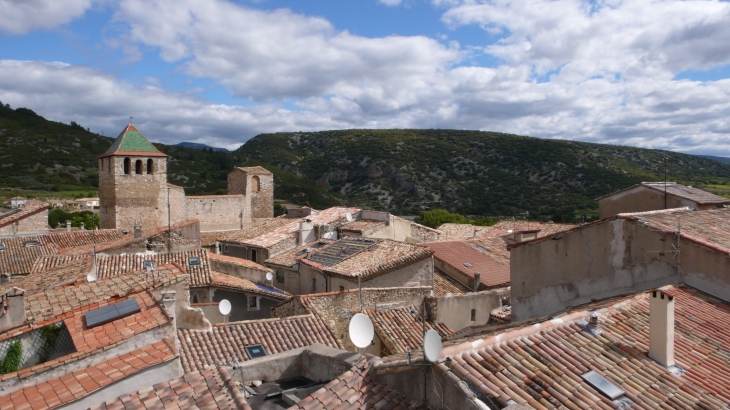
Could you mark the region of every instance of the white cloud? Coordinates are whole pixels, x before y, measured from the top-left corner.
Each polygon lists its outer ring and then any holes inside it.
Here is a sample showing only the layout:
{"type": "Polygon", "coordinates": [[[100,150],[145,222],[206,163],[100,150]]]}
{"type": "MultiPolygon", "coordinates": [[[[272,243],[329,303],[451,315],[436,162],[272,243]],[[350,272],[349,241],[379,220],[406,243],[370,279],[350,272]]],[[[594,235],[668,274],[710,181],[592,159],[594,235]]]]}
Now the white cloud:
{"type": "Polygon", "coordinates": [[[0,31],[12,34],[23,34],[38,29],[51,29],[68,22],[82,15],[91,7],[95,0],[0,0],[0,31]]]}
{"type": "Polygon", "coordinates": [[[378,0],[378,3],[384,4],[388,6],[393,7],[401,5],[403,2],[403,0],[378,0]]]}

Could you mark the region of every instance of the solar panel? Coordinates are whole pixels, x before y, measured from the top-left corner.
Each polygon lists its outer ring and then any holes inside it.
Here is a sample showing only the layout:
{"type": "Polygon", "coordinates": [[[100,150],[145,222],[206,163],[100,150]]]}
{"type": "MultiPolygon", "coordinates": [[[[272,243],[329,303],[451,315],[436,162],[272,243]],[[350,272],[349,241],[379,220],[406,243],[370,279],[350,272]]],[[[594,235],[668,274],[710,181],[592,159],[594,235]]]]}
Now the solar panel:
{"type": "Polygon", "coordinates": [[[255,284],[257,288],[264,290],[275,293],[281,294],[285,294],[284,292],[280,290],[273,287],[268,286],[260,284],[255,284]]]}
{"type": "Polygon", "coordinates": [[[195,256],[188,258],[188,262],[189,266],[201,266],[201,262],[200,257],[195,256]]]}
{"type": "Polygon", "coordinates": [[[253,359],[266,356],[268,354],[267,353],[264,347],[260,344],[257,344],[253,345],[249,345],[244,347],[246,352],[251,360],[252,359],[253,359]]]}
{"type": "Polygon", "coordinates": [[[613,400],[625,394],[623,390],[613,383],[601,375],[594,371],[589,371],[581,376],[586,382],[594,388],[605,396],[613,400]]]}
{"type": "Polygon", "coordinates": [[[136,299],[135,298],[131,298],[124,301],[87,312],[85,316],[87,327],[91,328],[97,326],[105,324],[141,311],[136,299]]]}
{"type": "Polygon", "coordinates": [[[13,215],[18,213],[22,211],[22,209],[17,209],[10,211],[1,215],[0,214],[0,219],[2,219],[13,215]]]}
{"type": "Polygon", "coordinates": [[[311,260],[325,266],[332,266],[353,255],[365,250],[377,242],[365,241],[359,241],[342,239],[307,259],[311,260]]]}

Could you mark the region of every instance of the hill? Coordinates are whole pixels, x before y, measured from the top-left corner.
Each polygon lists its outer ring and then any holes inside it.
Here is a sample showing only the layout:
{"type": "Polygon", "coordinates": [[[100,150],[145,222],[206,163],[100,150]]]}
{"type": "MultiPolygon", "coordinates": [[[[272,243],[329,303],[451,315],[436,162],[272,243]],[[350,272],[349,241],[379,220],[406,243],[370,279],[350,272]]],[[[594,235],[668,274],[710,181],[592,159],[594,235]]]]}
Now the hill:
{"type": "MultiPolygon", "coordinates": [[[[274,173],[276,199],[323,208],[339,204],[353,204],[403,215],[415,215],[426,209],[442,208],[468,215],[517,216],[528,210],[532,218],[574,220],[597,215],[595,198],[642,181],[663,179],[664,154],[668,156],[669,179],[730,196],[730,165],[697,156],[656,150],[559,140],[550,140],[490,132],[451,130],[344,130],[336,131],[260,134],[232,152],[194,149],[190,147],[154,144],[169,156],[168,181],[185,187],[189,194],[226,194],[227,174],[234,166],[262,166],[274,173]]],[[[73,122],[69,125],[47,120],[24,108],[12,109],[0,106],[0,199],[21,194],[39,198],[95,195],[98,180],[96,156],[108,148],[114,140],[96,134],[73,122]],[[6,188],[24,188],[28,193],[12,191],[6,188]]]]}
{"type": "MultiPolygon", "coordinates": [[[[98,184],[98,173],[96,156],[106,151],[112,143],[113,139],[93,133],[76,123],[66,124],[49,121],[27,108],[13,109],[0,105],[0,204],[12,196],[21,195],[37,198],[76,198],[96,195],[98,184]]],[[[296,175],[261,162],[223,151],[201,150],[179,146],[154,145],[169,156],[168,165],[168,180],[172,183],[186,187],[187,194],[225,194],[227,190],[227,174],[234,166],[247,166],[262,165],[274,173],[276,198],[284,201],[322,208],[341,203],[341,198],[296,175]]]]}
{"type": "Polygon", "coordinates": [[[730,158],[726,157],[722,157],[706,155],[696,155],[703,158],[714,160],[725,164],[730,164],[730,158]]]}
{"type": "Polygon", "coordinates": [[[669,155],[668,172],[671,179],[697,186],[727,184],[730,177],[730,166],[712,160],[686,154],[638,148],[559,140],[551,140],[489,132],[450,130],[345,130],[337,131],[261,134],[248,142],[233,153],[261,161],[318,183],[321,187],[339,194],[358,204],[401,214],[416,214],[425,209],[440,207],[468,215],[517,215],[526,210],[532,217],[572,219],[581,214],[594,215],[597,204],[595,198],[642,181],[663,180],[663,155],[669,155]]]}
{"type": "Polygon", "coordinates": [[[209,146],[205,144],[189,142],[181,142],[177,144],[174,145],[176,146],[195,149],[202,150],[209,149],[215,151],[221,151],[228,152],[229,150],[225,148],[215,147],[209,146]]]}

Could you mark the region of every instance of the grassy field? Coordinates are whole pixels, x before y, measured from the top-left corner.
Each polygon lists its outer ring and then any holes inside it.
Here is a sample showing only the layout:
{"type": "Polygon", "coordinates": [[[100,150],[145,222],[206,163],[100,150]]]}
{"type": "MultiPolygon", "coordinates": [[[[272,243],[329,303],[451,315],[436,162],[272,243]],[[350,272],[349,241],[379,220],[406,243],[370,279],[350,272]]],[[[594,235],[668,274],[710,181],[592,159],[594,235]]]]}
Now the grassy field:
{"type": "Polygon", "coordinates": [[[705,190],[714,194],[728,198],[730,198],[730,184],[707,184],[703,186],[698,188],[705,190]]]}

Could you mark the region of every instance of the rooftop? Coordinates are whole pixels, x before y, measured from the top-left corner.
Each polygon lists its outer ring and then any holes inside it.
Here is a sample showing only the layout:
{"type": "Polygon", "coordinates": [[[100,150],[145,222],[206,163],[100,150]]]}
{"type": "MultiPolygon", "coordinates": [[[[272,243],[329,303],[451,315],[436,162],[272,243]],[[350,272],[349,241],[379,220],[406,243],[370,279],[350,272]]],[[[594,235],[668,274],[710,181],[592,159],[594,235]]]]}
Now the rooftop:
{"type": "Polygon", "coordinates": [[[294,221],[299,221],[301,218],[293,218],[286,215],[284,215],[271,219],[269,219],[263,222],[250,227],[247,227],[240,230],[217,232],[215,236],[217,241],[231,243],[243,243],[247,241],[261,236],[283,226],[290,224],[294,221]]]}
{"type": "Polygon", "coordinates": [[[356,278],[358,274],[362,274],[364,279],[396,270],[431,256],[432,252],[424,246],[395,241],[387,239],[364,239],[349,237],[334,242],[328,245],[315,250],[310,257],[303,256],[300,261],[323,272],[347,278],[356,278]]]}
{"type": "Polygon", "coordinates": [[[280,319],[267,319],[214,324],[211,331],[204,331],[184,329],[178,329],[178,336],[181,346],[181,356],[183,368],[186,372],[200,370],[209,365],[226,364],[251,359],[244,347],[260,343],[269,355],[319,343],[336,348],[342,347],[329,331],[322,320],[310,314],[303,316],[291,317],[280,319]]]}
{"type": "Polygon", "coordinates": [[[49,203],[30,203],[20,208],[15,209],[5,213],[0,214],[0,228],[10,225],[21,220],[45,211],[49,208],[49,203]]]}
{"type": "MultiPolygon", "coordinates": [[[[371,319],[376,332],[387,349],[392,354],[403,353],[409,350],[417,350],[423,347],[423,325],[420,314],[420,308],[414,306],[391,309],[366,309],[366,313],[371,319]]],[[[443,338],[453,333],[452,330],[441,323],[435,323],[428,319],[424,322],[426,330],[435,329],[443,338]]]]}
{"type": "Polygon", "coordinates": [[[319,239],[319,240],[297,247],[291,250],[277,255],[266,260],[265,263],[269,264],[273,264],[281,266],[292,267],[298,263],[298,259],[304,256],[304,250],[307,249],[315,250],[323,247],[335,241],[334,240],[326,239],[319,239]]]}
{"type": "Polygon", "coordinates": [[[160,265],[176,263],[183,267],[190,276],[190,287],[208,286],[212,280],[211,276],[207,250],[202,249],[186,251],[143,255],[122,254],[120,255],[97,255],[98,278],[107,278],[134,272],[140,272],[145,270],[144,262],[148,259],[160,265]],[[198,267],[190,264],[191,258],[197,258],[200,264],[198,267]]]}
{"type": "Polygon", "coordinates": [[[463,294],[472,291],[449,276],[437,268],[434,268],[434,284],[433,288],[435,297],[440,297],[449,294],[463,294]]]}
{"type": "Polygon", "coordinates": [[[98,157],[104,157],[112,155],[136,155],[153,156],[166,157],[167,155],[161,152],[155,147],[147,139],[136,127],[129,123],[120,134],[115,141],[107,151],[98,157]]]}
{"type": "Polygon", "coordinates": [[[254,166],[252,167],[237,167],[237,169],[239,169],[249,173],[260,174],[269,175],[273,175],[271,172],[264,168],[260,166],[254,166]]]}
{"type": "MultiPolygon", "coordinates": [[[[675,182],[666,182],[666,192],[671,195],[690,200],[699,204],[730,204],[730,199],[719,196],[690,186],[686,186],[675,182]]],[[[613,193],[597,198],[599,201],[617,194],[637,187],[642,186],[664,193],[665,191],[665,182],[644,182],[613,193]]]]}
{"type": "Polygon", "coordinates": [[[132,393],[126,394],[98,405],[92,406],[91,410],[156,409],[194,409],[251,410],[242,393],[225,368],[218,366],[197,371],[187,372],[181,377],[165,382],[156,384],[148,388],[132,393]]]}
{"type": "Polygon", "coordinates": [[[431,242],[426,244],[434,253],[434,257],[444,262],[460,272],[474,279],[476,273],[480,273],[480,281],[487,287],[492,287],[504,285],[510,282],[510,275],[509,264],[504,264],[503,260],[496,259],[461,241],[453,241],[449,242],[431,242]]]}
{"type": "MultiPolygon", "coordinates": [[[[727,388],[730,377],[730,361],[723,347],[730,344],[730,334],[720,324],[730,321],[730,305],[687,286],[661,288],[675,297],[675,361],[687,372],[680,376],[675,375],[648,358],[649,334],[649,306],[648,293],[620,297],[594,303],[584,307],[601,313],[598,326],[600,332],[590,331],[586,326],[590,311],[573,309],[566,315],[535,324],[520,324],[503,333],[485,338],[455,341],[445,347],[441,355],[453,358],[450,368],[460,379],[502,407],[510,400],[534,408],[552,408],[562,406],[570,408],[616,408],[614,404],[580,377],[590,370],[594,370],[625,391],[628,398],[639,408],[724,408],[730,405],[730,393],[727,388]]],[[[385,360],[398,360],[394,357],[385,360]]]]}
{"type": "Polygon", "coordinates": [[[345,231],[356,232],[362,233],[376,228],[385,226],[385,221],[380,220],[364,219],[360,219],[345,224],[341,226],[341,230],[345,231]]]}
{"type": "Polygon", "coordinates": [[[243,278],[214,271],[211,271],[212,280],[209,285],[212,286],[240,291],[247,291],[265,295],[277,299],[284,300],[292,296],[289,293],[271,286],[257,283],[243,278]]]}

